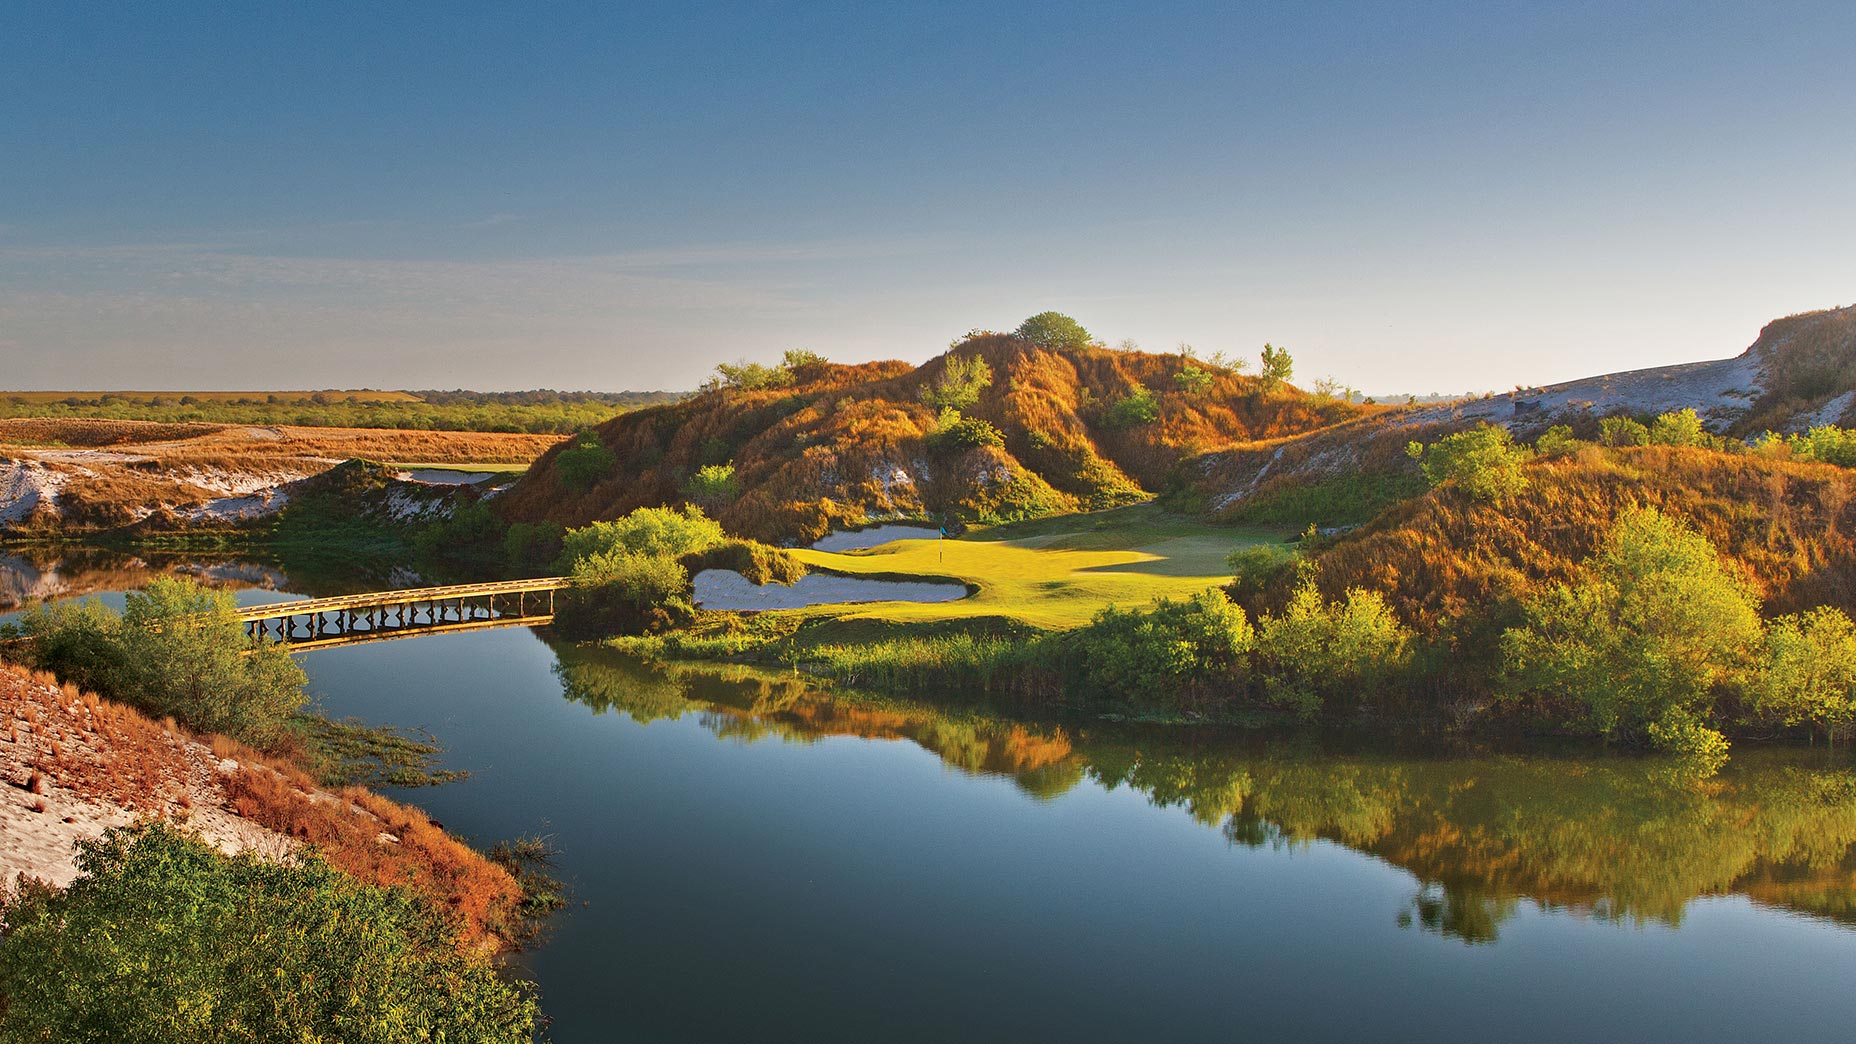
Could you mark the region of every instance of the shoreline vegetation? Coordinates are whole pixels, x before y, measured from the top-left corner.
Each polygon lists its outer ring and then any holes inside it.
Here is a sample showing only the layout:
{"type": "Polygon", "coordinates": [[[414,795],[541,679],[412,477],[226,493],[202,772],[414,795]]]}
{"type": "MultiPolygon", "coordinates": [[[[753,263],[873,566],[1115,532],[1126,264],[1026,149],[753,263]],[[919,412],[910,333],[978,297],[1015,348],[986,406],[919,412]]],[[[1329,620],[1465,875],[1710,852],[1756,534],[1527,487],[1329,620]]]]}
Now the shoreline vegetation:
{"type": "Polygon", "coordinates": [[[229,1016],[273,1032],[349,1025],[355,1040],[399,1040],[411,1033],[446,1039],[527,1041],[538,1015],[532,988],[500,971],[491,958],[530,939],[565,898],[546,870],[550,850],[536,838],[516,839],[481,854],[414,810],[357,785],[438,785],[458,775],[435,770],[438,748],[429,739],[306,713],[305,674],[281,645],[247,638],[230,595],[187,578],[158,577],[127,597],[120,614],[91,599],[36,606],[5,628],[0,680],[50,705],[21,711],[13,741],[26,729],[37,752],[30,784],[46,792],[87,793],[135,814],[135,822],[79,838],[76,878],[63,890],[26,881],[0,902],[9,931],[0,952],[0,990],[13,1010],[28,1005],[35,1023],[94,1040],[165,1010],[184,1039],[195,1011],[221,1032],[229,1016]],[[224,851],[191,828],[196,812],[214,805],[288,843],[287,854],[224,851]],[[230,937],[262,947],[275,968],[306,985],[286,998],[266,978],[252,979],[222,942],[230,937]],[[215,763],[204,792],[169,793],[175,750],[189,747],[215,763]],[[162,1003],[123,988],[129,969],[154,961],[165,967],[181,952],[194,955],[158,980],[162,1003]],[[108,946],[89,943],[91,922],[110,925],[108,946]],[[73,720],[41,739],[60,714],[73,720]]]}

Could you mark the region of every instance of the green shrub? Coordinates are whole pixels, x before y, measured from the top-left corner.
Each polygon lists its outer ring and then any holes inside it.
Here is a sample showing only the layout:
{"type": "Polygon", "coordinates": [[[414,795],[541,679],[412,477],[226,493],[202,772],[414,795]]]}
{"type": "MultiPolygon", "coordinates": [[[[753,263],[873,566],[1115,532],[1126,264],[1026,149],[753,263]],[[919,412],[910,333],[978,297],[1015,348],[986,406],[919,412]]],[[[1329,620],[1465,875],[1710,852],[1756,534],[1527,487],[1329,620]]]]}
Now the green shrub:
{"type": "Polygon", "coordinates": [[[1509,431],[1504,427],[1480,423],[1475,428],[1449,435],[1428,446],[1414,441],[1408,444],[1407,454],[1419,462],[1424,475],[1434,486],[1452,482],[1474,500],[1503,501],[1525,489],[1528,481],[1521,468],[1532,455],[1526,447],[1515,444],[1509,431]]]}
{"type": "Polygon", "coordinates": [[[1568,455],[1584,444],[1574,436],[1573,429],[1567,425],[1554,425],[1540,435],[1535,444],[1536,453],[1544,457],[1568,455]]]}
{"type": "Polygon", "coordinates": [[[1279,544],[1263,544],[1232,551],[1226,558],[1226,564],[1233,574],[1233,587],[1243,594],[1257,594],[1263,592],[1279,579],[1295,569],[1302,559],[1295,550],[1279,544]]]}
{"type": "Polygon", "coordinates": [[[587,489],[612,473],[616,465],[616,458],[593,433],[587,432],[578,436],[572,444],[557,455],[553,462],[554,473],[565,488],[578,491],[587,489]]]}
{"type": "Polygon", "coordinates": [[[556,625],[568,637],[587,638],[653,632],[688,622],[694,616],[689,573],[677,560],[664,556],[612,550],[577,559],[571,573],[572,587],[563,593],[557,606],[556,625]]]}
{"type": "Polygon", "coordinates": [[[1016,336],[1044,348],[1061,349],[1083,349],[1091,343],[1091,336],[1074,318],[1052,311],[1047,311],[1027,318],[1015,331],[1016,336]]]}
{"type": "Polygon", "coordinates": [[[730,463],[703,466],[684,484],[683,493],[686,498],[707,509],[714,510],[733,502],[740,495],[741,485],[736,477],[734,464],[730,463]]]}
{"type": "Polygon", "coordinates": [[[1582,565],[1573,582],[1557,584],[1524,604],[1526,624],[1506,631],[1502,644],[1509,676],[1515,692],[1574,702],[1589,728],[1604,735],[1651,743],[1660,748],[1712,758],[1724,750],[1718,734],[1705,726],[1717,687],[1740,676],[1749,651],[1757,647],[1761,632],[1757,601],[1745,583],[1728,572],[1708,539],[1653,510],[1637,509],[1619,518],[1601,551],[1582,565]]]}
{"type": "Polygon", "coordinates": [[[1265,697],[1274,703],[1311,718],[1333,699],[1351,694],[1364,701],[1378,694],[1406,663],[1411,636],[1377,592],[1357,588],[1349,590],[1344,601],[1325,602],[1312,582],[1303,583],[1280,615],[1266,615],[1259,623],[1256,644],[1265,697]]]}
{"type": "Polygon", "coordinates": [[[1213,383],[1213,375],[1208,371],[1199,367],[1187,364],[1174,374],[1174,382],[1182,393],[1190,395],[1199,395],[1207,391],[1213,383]]]}
{"type": "Polygon", "coordinates": [[[950,454],[981,447],[1002,447],[1005,441],[1004,436],[995,425],[981,419],[963,417],[951,409],[943,411],[934,430],[928,435],[925,441],[930,450],[937,453],[950,454]]]}
{"type": "Polygon", "coordinates": [[[236,615],[237,607],[230,593],[208,589],[186,578],[158,577],[140,591],[128,594],[121,617],[95,603],[64,603],[32,610],[21,621],[24,630],[35,637],[31,653],[35,665],[83,688],[135,706],[154,717],[171,716],[197,730],[222,733],[257,747],[270,747],[284,738],[292,714],[304,704],[307,675],[279,644],[251,640],[236,615]]]}
{"type": "MultiPolygon", "coordinates": [[[[1844,428],[1833,425],[1817,426],[1804,433],[1791,435],[1782,440],[1795,459],[1833,464],[1845,467],[1856,467],[1856,429],[1844,428]]],[[[1768,433],[1768,439],[1779,438],[1768,433]]]]}
{"type": "Polygon", "coordinates": [[[1194,707],[1208,690],[1241,682],[1245,658],[1256,637],[1243,608],[1233,605],[1221,590],[1209,589],[1182,602],[1159,598],[1145,609],[1121,610],[1111,606],[1099,612],[1089,625],[1064,635],[1062,653],[1081,675],[1083,692],[1091,699],[1178,711],[1194,707]]]}
{"type": "Polygon", "coordinates": [[[1788,726],[1807,724],[1823,730],[1831,739],[1847,734],[1856,722],[1856,626],[1845,613],[1835,608],[1823,607],[1773,620],[1767,632],[1762,660],[1749,687],[1754,711],[1764,719],[1788,726]]]}
{"type": "Polygon", "coordinates": [[[1293,376],[1293,359],[1287,351],[1266,343],[1261,352],[1261,364],[1259,376],[1266,390],[1275,390],[1290,381],[1293,376]]]}
{"type": "Polygon", "coordinates": [[[1111,405],[1106,418],[1109,427],[1124,429],[1142,426],[1156,422],[1161,414],[1158,400],[1148,388],[1138,385],[1111,405]]]}
{"type": "Polygon", "coordinates": [[[674,559],[709,548],[727,539],[724,529],[696,507],[687,505],[682,508],[638,508],[619,520],[597,522],[585,527],[569,530],[564,534],[558,568],[570,572],[579,561],[598,555],[621,551],[641,555],[674,559]]]}
{"type": "Polygon", "coordinates": [[[1649,444],[1649,428],[1637,420],[1627,417],[1606,417],[1601,420],[1601,442],[1609,447],[1640,446],[1649,444]]]}
{"type": "Polygon", "coordinates": [[[495,550],[503,545],[508,536],[503,524],[490,510],[487,504],[479,501],[460,505],[448,515],[413,532],[411,543],[420,554],[455,560],[466,560],[484,557],[487,552],[493,558],[495,550]]]}
{"type": "Polygon", "coordinates": [[[1714,441],[1706,431],[1696,410],[1691,407],[1683,410],[1663,413],[1654,419],[1648,430],[1647,436],[1649,444],[1673,446],[1711,446],[1714,441]]]}
{"type": "Polygon", "coordinates": [[[507,563],[514,569],[525,572],[543,569],[561,554],[564,534],[564,528],[556,522],[544,520],[532,523],[514,523],[504,534],[504,552],[507,563]]]}
{"type": "Polygon", "coordinates": [[[920,400],[938,412],[947,410],[964,411],[976,404],[983,390],[991,384],[993,377],[990,367],[984,358],[977,355],[961,356],[950,354],[945,357],[942,372],[920,391],[920,400]]]}
{"type": "Polygon", "coordinates": [[[159,824],[111,829],[99,838],[78,843],[80,876],[62,891],[29,881],[0,905],[7,932],[0,940],[0,1040],[108,1044],[123,1041],[342,1041],[357,1044],[416,1040],[527,1043],[535,1030],[536,1004],[523,988],[500,979],[488,961],[463,955],[444,917],[410,892],[361,884],[310,852],[288,862],[267,862],[250,855],[225,857],[204,842],[159,824]]]}

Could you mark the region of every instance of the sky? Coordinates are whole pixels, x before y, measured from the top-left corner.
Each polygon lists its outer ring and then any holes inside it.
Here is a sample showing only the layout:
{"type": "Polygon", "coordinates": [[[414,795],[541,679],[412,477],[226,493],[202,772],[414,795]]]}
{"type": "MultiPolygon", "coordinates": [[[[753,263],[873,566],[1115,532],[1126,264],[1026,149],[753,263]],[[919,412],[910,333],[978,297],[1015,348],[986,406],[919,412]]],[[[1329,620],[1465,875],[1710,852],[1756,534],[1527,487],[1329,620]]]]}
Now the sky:
{"type": "Polygon", "coordinates": [[[1739,353],[1773,317],[1856,302],[1856,4],[1836,3],[844,3],[59,3],[0,1],[0,389],[691,388],[717,363],[808,347],[838,361],[929,358],[970,329],[1005,329],[1046,308],[1071,314],[1104,342],[1253,356],[1266,341],[1289,348],[1303,382],[1323,376],[1379,393],[1497,389],[1739,353]]]}

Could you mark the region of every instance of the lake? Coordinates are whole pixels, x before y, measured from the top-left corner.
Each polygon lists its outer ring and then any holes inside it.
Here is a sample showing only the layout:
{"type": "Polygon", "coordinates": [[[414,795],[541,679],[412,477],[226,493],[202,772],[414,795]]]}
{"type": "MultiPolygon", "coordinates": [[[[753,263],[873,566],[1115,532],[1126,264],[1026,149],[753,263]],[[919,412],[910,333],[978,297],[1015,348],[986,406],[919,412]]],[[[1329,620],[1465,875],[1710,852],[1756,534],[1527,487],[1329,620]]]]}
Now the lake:
{"type": "MultiPolygon", "coordinates": [[[[430,730],[466,781],[395,793],[481,845],[522,834],[550,835],[577,904],[559,914],[541,946],[522,957],[560,1044],[591,1041],[1849,1041],[1856,1012],[1856,776],[1844,751],[1740,749],[1719,777],[1698,782],[1670,761],[1557,751],[1436,750],[1343,737],[1124,726],[1102,722],[1028,723],[908,702],[835,697],[792,675],[669,669],[507,628],[305,653],[314,699],[328,714],[430,730]]],[[[274,569],[242,602],[288,598],[294,585],[274,569]]]]}

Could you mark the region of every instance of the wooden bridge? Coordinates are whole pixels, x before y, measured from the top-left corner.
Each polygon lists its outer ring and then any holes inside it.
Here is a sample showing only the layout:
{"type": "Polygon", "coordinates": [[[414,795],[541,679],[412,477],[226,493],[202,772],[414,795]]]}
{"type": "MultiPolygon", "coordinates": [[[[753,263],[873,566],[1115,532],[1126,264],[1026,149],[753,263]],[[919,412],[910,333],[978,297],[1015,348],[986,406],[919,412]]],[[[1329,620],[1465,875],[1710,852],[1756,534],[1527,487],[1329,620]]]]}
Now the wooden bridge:
{"type": "Polygon", "coordinates": [[[250,636],[275,641],[295,651],[497,627],[546,625],[554,620],[555,593],[571,585],[567,577],[550,577],[525,580],[407,589],[295,601],[243,608],[237,614],[250,636]]]}

